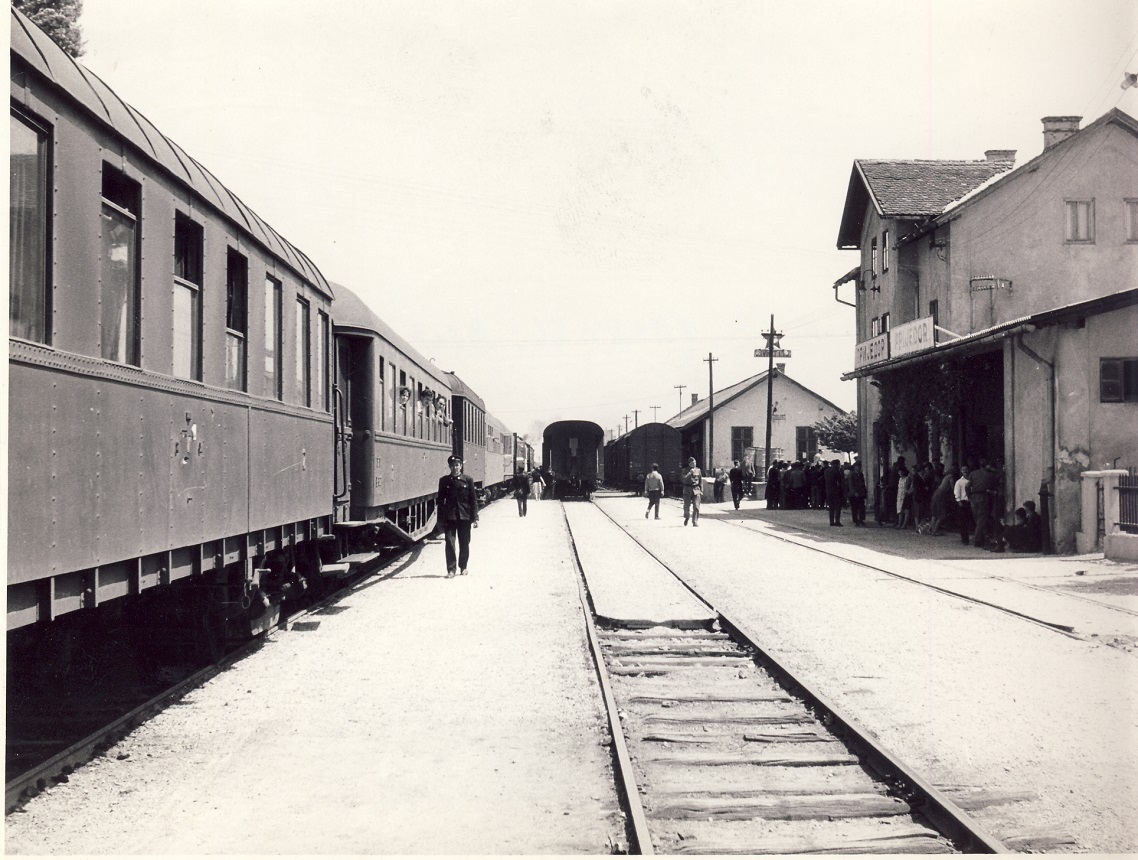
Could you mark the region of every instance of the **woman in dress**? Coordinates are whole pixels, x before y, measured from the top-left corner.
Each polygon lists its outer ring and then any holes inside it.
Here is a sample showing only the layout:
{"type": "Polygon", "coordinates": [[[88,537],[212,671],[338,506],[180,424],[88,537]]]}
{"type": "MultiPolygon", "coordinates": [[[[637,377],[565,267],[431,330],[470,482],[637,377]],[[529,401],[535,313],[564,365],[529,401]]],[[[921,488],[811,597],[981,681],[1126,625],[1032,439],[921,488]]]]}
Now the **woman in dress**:
{"type": "Polygon", "coordinates": [[[953,471],[947,471],[933,494],[931,501],[931,513],[932,521],[929,533],[932,537],[941,535],[940,527],[947,515],[953,499],[953,490],[956,479],[953,471]]]}
{"type": "Polygon", "coordinates": [[[913,488],[912,477],[906,467],[902,465],[898,469],[897,495],[896,508],[898,520],[894,528],[901,529],[907,528],[911,517],[913,488]]]}

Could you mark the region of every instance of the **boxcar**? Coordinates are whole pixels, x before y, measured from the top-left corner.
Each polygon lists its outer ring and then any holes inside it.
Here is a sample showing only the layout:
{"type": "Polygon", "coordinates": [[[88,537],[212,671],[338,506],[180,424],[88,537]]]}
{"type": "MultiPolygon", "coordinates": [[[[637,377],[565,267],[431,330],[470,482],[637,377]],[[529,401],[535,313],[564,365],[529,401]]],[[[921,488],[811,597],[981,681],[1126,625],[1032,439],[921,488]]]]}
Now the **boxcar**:
{"type": "Polygon", "coordinates": [[[649,423],[635,428],[623,438],[627,443],[627,462],[624,480],[628,482],[628,489],[642,491],[644,479],[654,463],[658,465],[661,474],[670,493],[679,495],[682,460],[680,431],[664,423],[649,423]]]}
{"type": "Polygon", "coordinates": [[[184,594],[218,627],[232,625],[256,633],[275,621],[279,599],[308,573],[320,572],[314,543],[332,534],[333,459],[329,359],[331,289],[316,267],[200,165],[13,8],[11,21],[10,284],[7,614],[9,631],[191,579],[196,587],[184,594]]]}
{"type": "Polygon", "coordinates": [[[436,522],[435,499],[438,478],[447,472],[447,458],[451,452],[451,392],[448,378],[371,311],[352,291],[335,283],[336,409],[336,525],[346,538],[346,549],[365,549],[370,538],[380,531],[403,541],[414,541],[433,531],[436,522]]]}
{"type": "Polygon", "coordinates": [[[543,464],[550,472],[554,485],[554,498],[590,495],[604,477],[603,449],[604,432],[596,423],[580,420],[558,421],[546,427],[543,436],[543,464]]]}

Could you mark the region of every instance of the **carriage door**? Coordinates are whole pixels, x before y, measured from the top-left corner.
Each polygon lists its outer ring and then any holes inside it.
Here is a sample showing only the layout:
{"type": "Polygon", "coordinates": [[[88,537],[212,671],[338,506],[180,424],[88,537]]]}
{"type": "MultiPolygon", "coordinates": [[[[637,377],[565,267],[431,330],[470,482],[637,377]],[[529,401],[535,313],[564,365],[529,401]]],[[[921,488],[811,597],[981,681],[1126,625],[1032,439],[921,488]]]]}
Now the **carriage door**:
{"type": "Polygon", "coordinates": [[[352,399],[351,380],[353,366],[351,340],[346,337],[337,337],[336,342],[336,370],[333,408],[335,427],[335,520],[341,523],[350,519],[351,485],[351,472],[350,468],[352,431],[351,408],[352,399]]]}

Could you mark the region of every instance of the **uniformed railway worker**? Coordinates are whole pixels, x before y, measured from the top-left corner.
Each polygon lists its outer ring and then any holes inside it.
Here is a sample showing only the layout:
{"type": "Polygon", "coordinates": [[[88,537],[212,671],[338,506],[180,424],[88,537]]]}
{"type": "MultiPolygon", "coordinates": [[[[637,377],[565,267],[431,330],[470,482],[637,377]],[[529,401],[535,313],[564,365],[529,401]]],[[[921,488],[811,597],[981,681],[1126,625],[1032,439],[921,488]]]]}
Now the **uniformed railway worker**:
{"type": "Polygon", "coordinates": [[[693,527],[698,527],[699,512],[702,495],[702,473],[696,464],[695,457],[688,457],[687,467],[683,473],[682,479],[684,506],[684,525],[687,526],[690,517],[693,527]]]}
{"type": "Polygon", "coordinates": [[[440,478],[438,490],[438,518],[445,531],[445,552],[448,578],[453,578],[458,570],[463,576],[468,573],[469,550],[471,530],[478,522],[477,491],[473,479],[463,473],[463,460],[457,456],[448,457],[450,473],[440,478]]]}

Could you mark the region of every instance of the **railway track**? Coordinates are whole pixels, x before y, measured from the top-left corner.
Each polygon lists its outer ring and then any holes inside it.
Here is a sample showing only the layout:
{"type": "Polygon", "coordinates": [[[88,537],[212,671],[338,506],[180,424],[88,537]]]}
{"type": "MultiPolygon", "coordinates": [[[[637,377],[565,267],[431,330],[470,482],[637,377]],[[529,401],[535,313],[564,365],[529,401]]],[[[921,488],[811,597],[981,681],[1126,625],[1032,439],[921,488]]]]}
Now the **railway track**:
{"type": "MultiPolygon", "coordinates": [[[[10,730],[6,741],[10,753],[14,745],[21,745],[32,753],[33,764],[7,780],[5,786],[5,816],[51,785],[66,781],[76,769],[109,749],[131,731],[264,645],[266,637],[261,636],[243,643],[213,664],[176,678],[164,689],[140,702],[137,695],[132,698],[128,692],[121,693],[95,711],[87,706],[75,715],[89,725],[101,714],[108,720],[94,730],[86,731],[76,740],[66,739],[69,725],[74,725],[64,712],[46,715],[46,724],[51,727],[50,738],[12,738],[10,730]],[[33,754],[37,748],[48,751],[46,756],[33,754]]],[[[334,610],[333,604],[365,580],[389,570],[414,551],[413,547],[394,554],[382,555],[362,564],[331,593],[282,620],[277,629],[306,624],[306,619],[334,610]]]]}
{"type": "Polygon", "coordinates": [[[719,611],[609,516],[627,540],[637,544],[715,614],[711,625],[692,629],[670,626],[634,629],[594,620],[587,573],[582,570],[582,601],[614,740],[614,760],[628,815],[630,852],[684,854],[917,853],[1004,853],[1007,849],[981,829],[961,808],[887,750],[817,691],[808,688],[774,660],[743,627],[719,611]]]}

